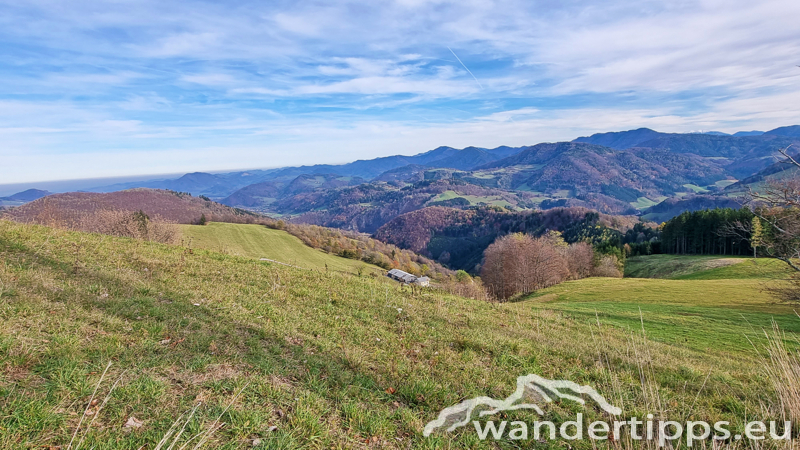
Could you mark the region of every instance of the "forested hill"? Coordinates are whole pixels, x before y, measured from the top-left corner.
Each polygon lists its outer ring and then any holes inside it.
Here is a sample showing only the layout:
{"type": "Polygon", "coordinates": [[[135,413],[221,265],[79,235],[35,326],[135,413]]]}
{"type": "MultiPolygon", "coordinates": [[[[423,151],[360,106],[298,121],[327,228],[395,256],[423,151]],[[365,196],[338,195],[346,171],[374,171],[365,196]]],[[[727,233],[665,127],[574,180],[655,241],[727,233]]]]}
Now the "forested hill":
{"type": "Polygon", "coordinates": [[[633,228],[639,219],[632,216],[611,216],[595,213],[585,208],[556,208],[544,211],[525,211],[513,212],[500,208],[475,208],[466,210],[438,207],[431,207],[399,216],[380,228],[373,236],[378,239],[432,258],[452,268],[475,272],[482,259],[484,250],[498,237],[511,233],[519,232],[536,236],[551,230],[564,231],[568,241],[592,240],[594,232],[602,233],[607,229],[623,232],[633,228]]]}

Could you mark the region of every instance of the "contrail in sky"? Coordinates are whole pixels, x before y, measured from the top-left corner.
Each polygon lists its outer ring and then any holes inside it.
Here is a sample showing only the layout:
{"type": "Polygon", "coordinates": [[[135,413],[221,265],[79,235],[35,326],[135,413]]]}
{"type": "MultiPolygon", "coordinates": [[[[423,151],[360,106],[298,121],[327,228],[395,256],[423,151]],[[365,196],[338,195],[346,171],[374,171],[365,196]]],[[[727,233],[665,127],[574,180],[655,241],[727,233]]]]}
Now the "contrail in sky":
{"type": "Polygon", "coordinates": [[[447,47],[458,61],[472,77],[473,77],[480,87],[482,90],[482,86],[479,81],[474,75],[460,59],[454,52],[453,50],[448,47],[447,47]]]}

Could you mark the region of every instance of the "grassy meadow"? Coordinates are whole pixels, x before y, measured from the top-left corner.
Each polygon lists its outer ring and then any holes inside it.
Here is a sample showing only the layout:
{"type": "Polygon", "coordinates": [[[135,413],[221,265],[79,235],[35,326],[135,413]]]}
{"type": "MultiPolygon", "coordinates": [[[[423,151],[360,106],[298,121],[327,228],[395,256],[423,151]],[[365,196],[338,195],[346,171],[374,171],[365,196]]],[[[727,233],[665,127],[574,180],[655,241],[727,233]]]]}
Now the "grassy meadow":
{"type": "Polygon", "coordinates": [[[747,279],[766,280],[785,277],[790,274],[790,270],[785,263],[775,260],[736,256],[720,256],[654,255],[629,258],[626,262],[625,269],[625,277],[636,278],[682,279],[687,280],[738,279],[747,279]]]}
{"type": "Polygon", "coordinates": [[[366,271],[383,272],[380,268],[356,260],[339,257],[307,246],[298,238],[284,231],[271,229],[261,225],[254,225],[211,222],[204,226],[194,225],[181,225],[182,238],[184,245],[188,247],[213,251],[225,254],[259,259],[264,258],[304,268],[318,270],[330,270],[355,273],[361,268],[366,271]]]}
{"type": "MultiPolygon", "coordinates": [[[[789,306],[774,302],[759,289],[760,279],[588,279],[564,283],[514,303],[494,304],[450,296],[434,289],[413,293],[368,276],[361,277],[345,271],[302,270],[253,259],[270,254],[241,255],[201,249],[198,237],[189,248],[0,221],[0,448],[66,448],[73,436],[86,449],[154,449],[166,435],[179,446],[207,430],[207,448],[405,448],[565,448],[560,442],[479,442],[472,428],[423,438],[421,428],[444,408],[476,395],[504,398],[514,390],[516,377],[530,373],[592,385],[628,416],[652,413],[677,420],[728,420],[741,427],[746,419],[778,418],[777,399],[760,357],[762,328],[769,328],[773,319],[781,325],[790,344],[800,331],[800,321],[789,306]],[[183,434],[169,432],[175,421],[195,408],[183,434]],[[142,426],[124,426],[135,416],[142,426]]],[[[568,401],[545,406],[547,420],[561,421],[578,411],[595,418],[601,414],[568,401]]],[[[535,420],[529,411],[508,412],[509,419],[535,420]]],[[[569,448],[591,448],[591,442],[575,442],[569,448]]]]}

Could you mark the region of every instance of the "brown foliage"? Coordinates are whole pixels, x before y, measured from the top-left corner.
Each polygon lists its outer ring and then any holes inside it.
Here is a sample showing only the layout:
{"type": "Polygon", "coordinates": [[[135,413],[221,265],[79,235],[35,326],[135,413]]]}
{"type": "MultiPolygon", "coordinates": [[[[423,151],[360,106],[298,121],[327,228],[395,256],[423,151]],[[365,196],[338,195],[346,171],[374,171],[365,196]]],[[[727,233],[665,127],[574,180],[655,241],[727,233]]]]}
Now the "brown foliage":
{"type": "Polygon", "coordinates": [[[174,244],[180,241],[180,229],[174,222],[168,221],[158,216],[151,219],[142,213],[132,213],[121,211],[102,210],[83,217],[77,228],[82,231],[95,232],[115,236],[126,237],[155,242],[170,244],[174,244]]]}
{"type": "Polygon", "coordinates": [[[436,279],[444,279],[454,273],[439,264],[425,257],[408,250],[401,249],[394,245],[385,243],[364,234],[312,225],[294,224],[281,221],[274,221],[266,226],[273,228],[284,230],[297,237],[307,245],[335,255],[363,261],[387,269],[397,268],[412,274],[420,276],[424,275],[436,279]]]}
{"type": "Polygon", "coordinates": [[[145,189],[132,189],[110,193],[81,193],[77,192],[51,195],[12,209],[6,213],[6,217],[19,222],[45,224],[49,222],[68,223],[79,223],[86,217],[100,211],[124,211],[131,212],[142,211],[150,217],[159,217],[167,221],[182,224],[196,224],[204,214],[208,221],[239,223],[258,223],[272,220],[248,212],[236,209],[186,194],[163,190],[145,189]]]}
{"type": "Polygon", "coordinates": [[[485,261],[482,268],[482,278],[492,295],[499,299],[506,299],[515,295],[524,294],[560,283],[568,278],[570,274],[566,256],[546,238],[539,238],[535,239],[527,235],[516,233],[499,238],[485,250],[485,261]]]}
{"type": "Polygon", "coordinates": [[[622,278],[624,274],[620,268],[620,264],[617,258],[612,255],[603,255],[598,261],[592,272],[592,275],[598,277],[603,277],[622,278]]]}
{"type": "MultiPolygon", "coordinates": [[[[548,230],[564,230],[575,222],[582,220],[591,210],[584,208],[555,208],[544,211],[511,211],[488,208],[465,210],[441,207],[430,207],[400,215],[382,227],[373,235],[378,239],[420,253],[425,253],[432,239],[437,236],[478,238],[485,236],[501,236],[512,233],[540,234],[548,230]]],[[[624,232],[631,228],[638,222],[638,218],[631,216],[612,216],[600,214],[600,224],[624,232]]]]}
{"type": "Polygon", "coordinates": [[[79,215],[61,210],[47,201],[34,217],[30,218],[28,222],[64,229],[105,234],[113,236],[126,237],[155,242],[170,244],[174,244],[180,241],[180,230],[176,223],[158,216],[151,218],[141,211],[135,212],[103,209],[85,212],[79,215]]]}
{"type": "Polygon", "coordinates": [[[569,271],[569,278],[575,280],[590,277],[594,269],[594,251],[591,245],[585,242],[573,243],[565,249],[564,253],[566,258],[569,271]]]}
{"type": "Polygon", "coordinates": [[[438,286],[445,291],[451,294],[467,298],[489,301],[490,297],[480,278],[471,279],[460,281],[453,277],[448,277],[442,282],[438,286]]]}

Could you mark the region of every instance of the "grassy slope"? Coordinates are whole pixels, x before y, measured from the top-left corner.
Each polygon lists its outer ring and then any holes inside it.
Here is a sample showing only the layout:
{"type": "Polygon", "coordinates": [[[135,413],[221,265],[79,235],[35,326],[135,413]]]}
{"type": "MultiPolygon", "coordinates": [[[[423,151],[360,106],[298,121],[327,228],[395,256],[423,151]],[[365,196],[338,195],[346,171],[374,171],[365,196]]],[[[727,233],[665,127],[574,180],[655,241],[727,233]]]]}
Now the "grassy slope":
{"type": "Polygon", "coordinates": [[[647,256],[629,258],[626,262],[625,277],[638,278],[685,279],[766,279],[786,276],[789,272],[785,264],[779,261],[768,259],[756,259],[741,257],[668,255],[651,255],[647,256]]]}
{"type": "Polygon", "coordinates": [[[248,225],[211,222],[205,226],[186,225],[181,227],[184,241],[193,248],[199,248],[237,256],[253,258],[265,258],[309,269],[324,270],[326,266],[331,270],[356,273],[360,266],[377,272],[383,269],[359,261],[335,256],[307,246],[299,239],[284,231],[270,229],[260,225],[248,225]]]}
{"type": "Polygon", "coordinates": [[[472,206],[484,203],[494,206],[499,206],[503,207],[507,206],[511,207],[513,205],[499,196],[477,196],[462,194],[449,190],[440,194],[431,200],[433,202],[448,200],[456,198],[463,198],[470,202],[472,206]]]}
{"type": "MultiPolygon", "coordinates": [[[[58,230],[0,222],[0,448],[66,444],[107,362],[114,363],[98,395],[105,396],[113,379],[122,379],[95,423],[83,448],[124,449],[152,448],[179,415],[203,401],[186,434],[192,434],[211,423],[233,401],[212,444],[220,448],[239,448],[255,437],[263,439],[262,448],[512,448],[508,445],[476,442],[474,430],[423,439],[421,427],[445,407],[474,396],[506,397],[513,391],[515,377],[530,373],[592,385],[628,413],[662,412],[681,421],[691,408],[693,418],[739,422],[775,399],[752,350],[722,342],[740,336],[741,327],[727,331],[715,321],[742,315],[760,325],[768,313],[790,330],[796,330],[785,307],[772,304],[750,283],[723,292],[721,282],[594,279],[566,283],[525,302],[496,305],[426,291],[415,296],[369,278],[340,273],[301,270],[224,254],[58,230]],[[698,331],[713,326],[714,343],[681,342],[671,335],[687,327],[698,331]],[[640,387],[640,368],[657,387],[662,409],[653,409],[640,387]],[[657,306],[705,309],[696,316],[671,316],[657,306]],[[637,335],[638,305],[643,305],[645,327],[654,339],[643,342],[637,335]],[[121,427],[130,415],[145,421],[142,428],[127,434],[121,427]]],[[[593,412],[567,403],[547,406],[547,419],[558,420],[570,412],[593,412]]],[[[528,412],[513,412],[509,419],[534,420],[528,412]]]]}
{"type": "Polygon", "coordinates": [[[749,341],[763,329],[771,328],[773,319],[783,330],[800,333],[800,320],[794,315],[793,306],[771,300],[762,292],[764,280],[750,279],[690,280],[618,279],[593,278],[576,282],[570,282],[538,292],[532,300],[539,302],[539,307],[557,310],[581,320],[592,321],[599,320],[633,330],[641,330],[643,320],[648,336],[657,341],[698,351],[736,355],[751,352],[753,348],[749,341]]]}

